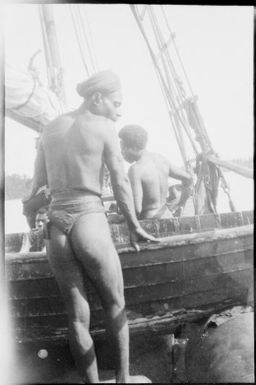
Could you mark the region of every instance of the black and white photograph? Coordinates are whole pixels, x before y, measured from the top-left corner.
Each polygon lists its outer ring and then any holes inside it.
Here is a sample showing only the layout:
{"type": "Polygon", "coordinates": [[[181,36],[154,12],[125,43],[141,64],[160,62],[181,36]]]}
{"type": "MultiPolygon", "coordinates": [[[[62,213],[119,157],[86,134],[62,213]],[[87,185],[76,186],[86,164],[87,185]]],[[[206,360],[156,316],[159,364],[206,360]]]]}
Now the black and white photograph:
{"type": "Polygon", "coordinates": [[[254,277],[253,273],[254,217],[254,88],[254,7],[247,5],[228,5],[126,4],[6,1],[1,6],[1,164],[1,267],[0,382],[4,385],[114,383],[254,383],[254,277]]]}

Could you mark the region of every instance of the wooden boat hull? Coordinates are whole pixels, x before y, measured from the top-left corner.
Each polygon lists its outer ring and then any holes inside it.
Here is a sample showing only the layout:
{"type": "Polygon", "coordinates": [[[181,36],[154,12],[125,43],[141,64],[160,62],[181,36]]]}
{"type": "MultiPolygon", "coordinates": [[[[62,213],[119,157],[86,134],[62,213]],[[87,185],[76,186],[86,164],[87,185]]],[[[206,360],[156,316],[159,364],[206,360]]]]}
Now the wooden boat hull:
{"type": "MultiPolygon", "coordinates": [[[[142,222],[143,227],[152,234],[163,238],[160,244],[141,244],[141,250],[138,254],[130,247],[128,231],[126,225],[112,225],[111,230],[120,258],[124,276],[126,304],[131,332],[171,332],[182,323],[199,318],[237,304],[246,304],[252,300],[253,284],[253,217],[251,212],[243,212],[218,215],[209,215],[168,220],[148,221],[142,222]]],[[[9,304],[17,341],[67,341],[67,316],[57,284],[50,269],[46,255],[42,252],[24,253],[8,253],[6,259],[7,275],[9,286],[9,304]]],[[[85,279],[85,284],[91,306],[92,317],[91,326],[92,332],[96,337],[104,335],[104,316],[98,295],[89,281],[85,279]]]]}

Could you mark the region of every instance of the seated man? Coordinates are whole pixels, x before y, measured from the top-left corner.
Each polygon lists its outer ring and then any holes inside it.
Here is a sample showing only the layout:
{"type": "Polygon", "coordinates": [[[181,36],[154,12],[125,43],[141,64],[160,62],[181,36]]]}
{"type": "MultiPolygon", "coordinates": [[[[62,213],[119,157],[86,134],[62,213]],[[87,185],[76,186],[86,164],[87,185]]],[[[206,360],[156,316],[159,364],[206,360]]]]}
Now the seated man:
{"type": "Polygon", "coordinates": [[[148,137],[146,130],[140,126],[134,125],[127,125],[120,130],[119,135],[122,154],[125,160],[130,163],[134,163],[129,169],[128,174],[131,184],[134,200],[136,212],[139,219],[156,218],[171,218],[172,214],[166,204],[168,192],[168,176],[182,181],[183,189],[178,205],[179,209],[183,207],[190,194],[193,180],[191,176],[185,171],[172,165],[169,160],[159,154],[153,153],[146,150],[146,146],[148,137]]]}

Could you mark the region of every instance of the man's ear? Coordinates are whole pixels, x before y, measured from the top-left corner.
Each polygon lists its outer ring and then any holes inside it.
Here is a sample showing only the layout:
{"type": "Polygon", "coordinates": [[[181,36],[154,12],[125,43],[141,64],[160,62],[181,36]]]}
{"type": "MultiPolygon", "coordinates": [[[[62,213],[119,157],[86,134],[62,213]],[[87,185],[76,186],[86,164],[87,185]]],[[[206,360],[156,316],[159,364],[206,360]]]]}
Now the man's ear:
{"type": "Polygon", "coordinates": [[[102,100],[102,96],[101,92],[95,92],[92,96],[92,100],[95,105],[98,106],[101,104],[102,100]]]}

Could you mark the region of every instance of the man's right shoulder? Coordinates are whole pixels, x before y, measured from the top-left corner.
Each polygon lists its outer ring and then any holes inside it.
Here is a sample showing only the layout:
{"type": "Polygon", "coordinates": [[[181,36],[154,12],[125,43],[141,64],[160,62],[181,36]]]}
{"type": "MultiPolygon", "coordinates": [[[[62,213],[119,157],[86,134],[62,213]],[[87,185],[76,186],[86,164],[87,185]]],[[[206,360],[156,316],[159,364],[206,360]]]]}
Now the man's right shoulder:
{"type": "Polygon", "coordinates": [[[70,120],[71,120],[71,114],[64,114],[57,117],[45,126],[43,130],[44,132],[47,131],[51,130],[60,126],[61,125],[62,125],[70,120]]]}
{"type": "Polygon", "coordinates": [[[99,133],[105,141],[112,141],[113,139],[117,139],[117,134],[114,123],[110,120],[105,118],[100,121],[99,122],[98,127],[99,133]]]}
{"type": "Polygon", "coordinates": [[[141,168],[139,164],[137,163],[135,163],[129,167],[128,174],[131,176],[138,176],[140,174],[141,168]]]}

